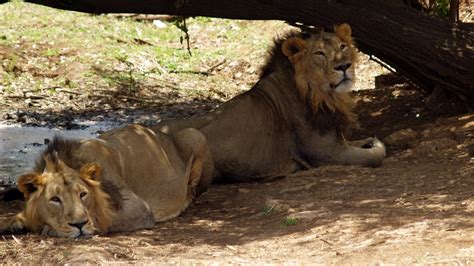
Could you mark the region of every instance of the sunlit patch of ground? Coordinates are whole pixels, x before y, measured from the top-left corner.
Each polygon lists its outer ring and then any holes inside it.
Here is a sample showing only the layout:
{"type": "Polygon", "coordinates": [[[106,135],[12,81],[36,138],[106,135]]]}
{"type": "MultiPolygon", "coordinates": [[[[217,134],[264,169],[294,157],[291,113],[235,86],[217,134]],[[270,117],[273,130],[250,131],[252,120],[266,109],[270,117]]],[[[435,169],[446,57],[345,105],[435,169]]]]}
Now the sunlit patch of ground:
{"type": "MultiPolygon", "coordinates": [[[[343,264],[391,263],[396,264],[468,264],[474,262],[474,193],[474,115],[452,113],[436,114],[425,103],[426,97],[399,77],[392,75],[362,54],[358,71],[357,89],[369,89],[354,92],[361,126],[354,134],[354,138],[376,136],[386,142],[389,156],[381,168],[329,166],[302,172],[269,182],[214,185],[178,218],[159,224],[152,230],[74,240],[47,238],[34,235],[4,236],[0,243],[0,260],[5,263],[107,263],[114,262],[137,263],[165,262],[171,264],[196,263],[216,263],[279,264],[283,263],[308,264],[314,263],[343,264]]],[[[255,81],[266,50],[274,36],[288,28],[284,23],[237,21],[200,18],[189,20],[192,57],[179,41],[181,33],[171,22],[165,22],[166,29],[158,28],[152,23],[111,16],[96,16],[55,10],[16,2],[0,5],[0,63],[0,122],[74,128],[74,119],[82,117],[93,120],[152,123],[167,117],[184,117],[207,111],[251,87],[255,81]]],[[[22,201],[0,203],[1,216],[11,215],[21,208],[22,201]]]]}

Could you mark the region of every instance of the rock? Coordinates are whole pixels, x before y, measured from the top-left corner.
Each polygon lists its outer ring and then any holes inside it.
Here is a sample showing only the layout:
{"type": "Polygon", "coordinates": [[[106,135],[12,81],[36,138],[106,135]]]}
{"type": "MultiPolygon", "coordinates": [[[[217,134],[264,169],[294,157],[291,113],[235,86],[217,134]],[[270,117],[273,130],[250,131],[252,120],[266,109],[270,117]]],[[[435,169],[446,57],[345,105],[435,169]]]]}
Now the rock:
{"type": "Polygon", "coordinates": [[[327,213],[320,211],[300,211],[302,212],[297,212],[290,215],[289,217],[301,221],[312,221],[317,219],[323,217],[328,214],[327,213]]]}
{"type": "Polygon", "coordinates": [[[10,120],[14,119],[14,116],[12,114],[8,113],[6,113],[3,117],[4,120],[10,120]]]}
{"type": "Polygon", "coordinates": [[[241,193],[246,194],[250,192],[252,190],[244,188],[240,188],[237,190],[241,193]]]}
{"type": "Polygon", "coordinates": [[[167,28],[167,25],[165,23],[158,19],[154,20],[153,21],[153,25],[158,28],[161,29],[167,28]]]}
{"type": "Polygon", "coordinates": [[[389,145],[396,146],[408,146],[415,140],[418,135],[418,133],[410,128],[406,129],[403,129],[395,132],[388,136],[384,139],[384,143],[389,145]]]}
{"type": "Polygon", "coordinates": [[[467,147],[469,155],[472,157],[474,157],[474,143],[472,144],[471,144],[467,147]]]}
{"type": "Polygon", "coordinates": [[[21,123],[26,123],[26,119],[27,117],[26,113],[18,113],[17,115],[16,122],[21,123]]]}

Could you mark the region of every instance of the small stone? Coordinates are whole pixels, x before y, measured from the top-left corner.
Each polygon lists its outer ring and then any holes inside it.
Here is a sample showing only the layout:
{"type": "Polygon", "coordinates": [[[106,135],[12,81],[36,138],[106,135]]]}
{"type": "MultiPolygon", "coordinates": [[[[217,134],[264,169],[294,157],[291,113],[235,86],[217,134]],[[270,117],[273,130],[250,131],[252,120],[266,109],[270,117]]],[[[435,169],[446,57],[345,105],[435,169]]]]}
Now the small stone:
{"type": "Polygon", "coordinates": [[[12,114],[8,113],[7,113],[2,117],[6,120],[10,120],[14,118],[12,114]]]}
{"type": "Polygon", "coordinates": [[[17,114],[16,122],[21,123],[26,123],[26,119],[27,117],[25,113],[21,113],[17,114]]]}
{"type": "Polygon", "coordinates": [[[384,139],[384,143],[389,145],[398,146],[408,146],[415,140],[418,135],[418,133],[410,128],[406,129],[403,129],[395,132],[390,135],[384,139]]]}
{"type": "Polygon", "coordinates": [[[464,132],[460,131],[455,131],[451,134],[453,134],[455,140],[459,143],[463,143],[466,139],[466,134],[465,136],[464,132]]]}
{"type": "Polygon", "coordinates": [[[245,194],[250,192],[252,190],[244,188],[240,188],[237,190],[241,193],[244,193],[245,194]]]}
{"type": "Polygon", "coordinates": [[[158,20],[153,20],[153,25],[158,28],[161,29],[163,29],[167,27],[167,25],[163,22],[162,21],[157,19],[158,20]]]}
{"type": "Polygon", "coordinates": [[[474,144],[471,144],[467,147],[469,155],[472,157],[474,157],[474,144]]]}

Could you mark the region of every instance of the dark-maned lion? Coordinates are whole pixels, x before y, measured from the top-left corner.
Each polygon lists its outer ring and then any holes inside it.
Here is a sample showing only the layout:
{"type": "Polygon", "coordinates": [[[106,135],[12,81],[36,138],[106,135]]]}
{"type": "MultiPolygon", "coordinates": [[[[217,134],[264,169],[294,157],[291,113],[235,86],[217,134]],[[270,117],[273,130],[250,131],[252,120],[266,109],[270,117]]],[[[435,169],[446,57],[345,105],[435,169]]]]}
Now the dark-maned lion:
{"type": "Polygon", "coordinates": [[[352,112],[353,102],[349,94],[354,82],[355,74],[356,52],[351,35],[351,28],[347,23],[334,27],[335,33],[322,32],[311,34],[292,32],[276,41],[264,66],[259,80],[251,90],[234,98],[206,115],[185,120],[173,120],[165,121],[152,128],[156,132],[174,132],[187,127],[197,128],[205,135],[208,141],[215,167],[214,176],[237,180],[279,176],[322,164],[354,164],[368,166],[379,166],[386,155],[384,144],[375,138],[349,143],[344,137],[347,131],[356,124],[355,117],[352,112]]]}
{"type": "Polygon", "coordinates": [[[18,180],[18,188],[25,195],[26,205],[24,210],[0,225],[0,233],[17,233],[25,231],[36,232],[45,235],[74,238],[79,236],[107,232],[127,231],[153,227],[155,222],[172,218],[180,214],[211,182],[212,162],[205,137],[196,129],[184,129],[171,136],[160,133],[155,133],[144,127],[133,125],[103,133],[98,139],[70,140],[55,138],[48,146],[36,164],[34,171],[21,176],[18,180]]]}

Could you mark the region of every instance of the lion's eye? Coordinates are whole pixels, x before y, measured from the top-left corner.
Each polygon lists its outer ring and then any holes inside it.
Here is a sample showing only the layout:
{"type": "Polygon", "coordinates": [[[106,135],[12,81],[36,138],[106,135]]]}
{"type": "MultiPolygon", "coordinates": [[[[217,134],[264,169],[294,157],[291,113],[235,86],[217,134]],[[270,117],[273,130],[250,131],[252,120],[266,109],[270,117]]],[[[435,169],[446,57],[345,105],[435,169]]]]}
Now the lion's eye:
{"type": "Polygon", "coordinates": [[[345,44],[341,44],[340,47],[341,50],[343,50],[348,46],[345,44]]]}
{"type": "Polygon", "coordinates": [[[81,199],[85,197],[87,194],[87,192],[84,192],[84,191],[80,193],[80,197],[81,199]]]}
{"type": "Polygon", "coordinates": [[[55,203],[61,203],[61,201],[59,197],[55,196],[54,196],[52,197],[51,197],[50,201],[54,202],[55,203]]]}
{"type": "Polygon", "coordinates": [[[323,56],[326,54],[322,51],[317,51],[315,52],[314,53],[314,54],[319,56],[323,56]]]}

